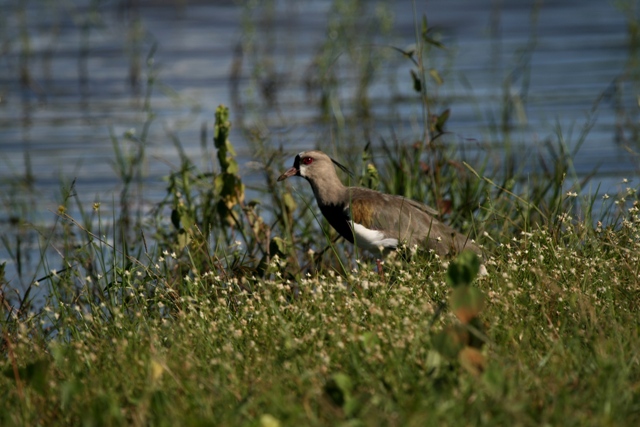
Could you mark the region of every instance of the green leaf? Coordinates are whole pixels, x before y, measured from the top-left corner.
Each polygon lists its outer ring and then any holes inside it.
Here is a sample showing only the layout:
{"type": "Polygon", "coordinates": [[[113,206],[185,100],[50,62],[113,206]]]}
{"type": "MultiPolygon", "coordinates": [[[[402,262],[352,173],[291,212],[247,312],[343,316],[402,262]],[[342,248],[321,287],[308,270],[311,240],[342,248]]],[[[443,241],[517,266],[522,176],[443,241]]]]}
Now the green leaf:
{"type": "Polygon", "coordinates": [[[437,70],[432,68],[432,69],[429,70],[429,74],[434,80],[438,85],[442,85],[444,82],[442,78],[437,70]]]}
{"type": "Polygon", "coordinates": [[[225,172],[229,174],[232,174],[237,175],[239,171],[239,167],[236,161],[233,157],[228,157],[227,160],[227,164],[225,172]]]}
{"type": "Polygon", "coordinates": [[[296,210],[297,206],[295,200],[291,194],[292,193],[286,193],[282,195],[282,200],[287,214],[291,214],[292,213],[296,210]]]}
{"type": "Polygon", "coordinates": [[[177,209],[173,209],[171,213],[171,221],[174,227],[179,230],[180,228],[180,217],[179,213],[177,209]]]}
{"type": "Polygon", "coordinates": [[[280,427],[281,425],[280,421],[272,415],[270,414],[264,414],[260,416],[260,427],[280,427]]]}
{"type": "Polygon", "coordinates": [[[469,332],[461,325],[453,325],[436,334],[433,338],[433,345],[435,350],[448,359],[453,359],[457,358],[460,351],[466,346],[469,339],[469,332]]]}
{"type": "Polygon", "coordinates": [[[224,202],[228,209],[230,209],[244,200],[244,193],[245,187],[240,178],[236,175],[228,173],[220,173],[214,180],[214,190],[224,202]]]}
{"type": "Polygon", "coordinates": [[[422,89],[422,83],[420,78],[414,70],[410,70],[410,72],[413,82],[413,87],[416,92],[420,93],[422,89]]]}
{"type": "Polygon", "coordinates": [[[365,173],[361,180],[360,184],[368,188],[376,189],[379,184],[379,174],[377,169],[373,163],[368,163],[366,167],[365,173]]]}
{"type": "Polygon", "coordinates": [[[427,19],[426,15],[423,15],[421,25],[421,34],[423,38],[426,38],[429,31],[427,19]]]}
{"type": "Polygon", "coordinates": [[[484,305],[484,295],[480,289],[470,286],[459,286],[454,288],[450,297],[450,304],[453,312],[460,321],[461,323],[466,324],[479,315],[484,305]]]}
{"type": "Polygon", "coordinates": [[[442,367],[447,365],[447,359],[444,358],[443,354],[433,348],[432,350],[428,350],[426,359],[425,364],[428,372],[440,370],[442,367]]]}
{"type": "Polygon", "coordinates": [[[436,40],[433,38],[426,35],[423,38],[426,43],[434,46],[441,49],[444,49],[444,44],[437,40],[436,40]]]}
{"type": "Polygon", "coordinates": [[[178,241],[178,246],[181,251],[183,249],[187,246],[191,240],[191,238],[190,234],[183,229],[180,229],[178,233],[177,239],[178,241]]]}
{"type": "Polygon", "coordinates": [[[346,374],[340,373],[335,373],[325,385],[324,390],[333,403],[338,406],[343,407],[348,400],[352,398],[352,391],[353,385],[351,379],[346,374]]]}
{"type": "Polygon", "coordinates": [[[446,109],[445,111],[440,114],[437,118],[435,125],[435,129],[440,133],[444,133],[444,127],[450,116],[450,109],[446,109]]]}
{"type": "Polygon", "coordinates": [[[279,237],[275,237],[271,239],[269,247],[269,255],[272,257],[276,255],[283,258],[287,252],[287,242],[283,239],[279,237]]]}
{"type": "Polygon", "coordinates": [[[428,25],[426,15],[423,15],[423,17],[421,29],[421,34],[422,38],[427,44],[432,45],[438,48],[444,49],[444,45],[439,41],[436,40],[430,36],[429,35],[432,29],[428,27],[428,25]]]}
{"type": "Polygon", "coordinates": [[[220,105],[216,110],[215,114],[214,135],[214,144],[217,149],[223,151],[226,158],[227,141],[230,131],[231,125],[229,121],[229,109],[223,105],[220,105]]]}
{"type": "Polygon", "coordinates": [[[179,215],[179,221],[183,229],[187,230],[191,229],[194,224],[194,221],[190,212],[185,205],[181,204],[177,208],[179,215]]]}
{"type": "Polygon", "coordinates": [[[446,279],[448,284],[454,287],[462,285],[470,285],[478,274],[480,267],[480,259],[477,254],[471,251],[465,250],[456,258],[450,262],[447,272],[446,279]]]}
{"type": "Polygon", "coordinates": [[[334,404],[342,408],[346,416],[349,417],[353,416],[357,412],[358,406],[358,401],[353,396],[353,390],[354,386],[350,377],[343,373],[335,373],[326,384],[324,388],[325,392],[334,404]]]}

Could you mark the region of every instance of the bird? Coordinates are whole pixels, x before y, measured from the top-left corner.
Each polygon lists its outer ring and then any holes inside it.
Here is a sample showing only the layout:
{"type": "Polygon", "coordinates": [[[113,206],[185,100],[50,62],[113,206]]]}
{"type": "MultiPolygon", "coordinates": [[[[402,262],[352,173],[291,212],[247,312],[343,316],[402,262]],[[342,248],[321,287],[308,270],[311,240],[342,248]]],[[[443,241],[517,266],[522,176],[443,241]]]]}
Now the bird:
{"type": "Polygon", "coordinates": [[[439,212],[423,203],[397,195],[387,194],[363,187],[350,187],[343,185],[336,172],[336,166],[345,171],[348,169],[321,151],[313,150],[300,152],[295,158],[293,166],[278,177],[277,181],[283,181],[293,176],[302,177],[310,183],[316,200],[322,214],[333,228],[345,239],[358,247],[376,255],[385,255],[402,246],[424,248],[442,257],[451,257],[469,249],[482,257],[482,252],[479,246],[467,236],[455,230],[438,219],[439,212]]]}

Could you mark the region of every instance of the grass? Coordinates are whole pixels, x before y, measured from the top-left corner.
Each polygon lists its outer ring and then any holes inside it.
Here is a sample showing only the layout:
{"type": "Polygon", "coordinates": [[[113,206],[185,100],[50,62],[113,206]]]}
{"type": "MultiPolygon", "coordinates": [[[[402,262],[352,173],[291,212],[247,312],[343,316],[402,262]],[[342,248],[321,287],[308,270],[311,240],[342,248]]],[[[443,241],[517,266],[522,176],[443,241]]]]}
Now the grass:
{"type": "MultiPolygon", "coordinates": [[[[73,181],[63,185],[54,224],[37,228],[24,219],[36,199],[4,195],[3,206],[16,225],[15,233],[1,240],[16,265],[21,266],[28,245],[40,244],[39,276],[25,270],[11,283],[0,269],[0,365],[0,425],[409,425],[637,425],[640,419],[640,206],[637,189],[624,180],[618,195],[577,194],[584,184],[573,172],[573,157],[590,129],[589,119],[576,141],[565,141],[561,128],[545,146],[531,172],[519,168],[524,159],[509,158],[495,166],[489,157],[467,158],[448,138],[446,100],[437,97],[438,72],[420,65],[425,55],[436,65],[441,42],[423,22],[416,32],[421,54],[407,60],[407,67],[418,65],[405,83],[415,88],[421,113],[429,116],[409,144],[391,136],[377,147],[331,148],[350,160],[359,184],[424,200],[440,208],[446,221],[475,236],[486,247],[488,276],[475,277],[475,258],[443,259],[418,252],[387,258],[383,279],[368,258],[361,258],[315,215],[310,195],[274,181],[292,157],[271,146],[269,138],[248,123],[240,123],[263,167],[264,183],[253,188],[243,181],[230,136],[229,110],[221,106],[216,112],[213,136],[215,155],[206,148],[198,161],[190,159],[172,134],[182,164],[168,176],[166,196],[149,211],[143,211],[145,141],[155,116],[150,95],[158,79],[153,68],[147,69],[141,130],[121,140],[113,134],[114,169],[123,183],[117,211],[96,202],[85,206],[76,195],[73,181]],[[261,204],[245,198],[249,190],[262,192],[261,204]],[[62,263],[47,254],[55,246],[62,263]]],[[[365,65],[388,57],[369,58],[363,49],[344,55],[362,75],[347,116],[335,111],[340,81],[336,68],[339,43],[331,39],[317,55],[325,73],[314,80],[319,116],[345,140],[370,131],[368,88],[377,74],[365,65]]],[[[340,32],[351,28],[336,10],[330,24],[340,32]]],[[[366,38],[375,25],[344,36],[366,38]]],[[[258,100],[237,107],[250,117],[258,100]]],[[[250,45],[257,65],[261,49],[250,45]]],[[[357,8],[348,12],[350,19],[363,12],[357,8]]],[[[632,122],[622,133],[633,135],[632,122]]]]}
{"type": "Polygon", "coordinates": [[[434,341],[438,333],[456,322],[449,310],[435,316],[451,291],[442,260],[388,261],[386,282],[364,262],[344,277],[330,271],[293,281],[282,278],[289,265],[275,256],[266,267],[273,278],[239,277],[224,269],[211,269],[190,263],[188,254],[161,253],[146,262],[144,256],[124,269],[115,267],[109,277],[74,277],[73,271],[51,277],[52,290],[77,282],[73,296],[57,295],[58,304],[5,323],[2,388],[5,396],[2,424],[198,424],[267,425],[269,415],[285,425],[371,424],[390,425],[458,424],[493,424],[634,425],[640,417],[639,321],[637,315],[640,296],[638,257],[640,224],[636,210],[634,219],[617,231],[610,228],[594,232],[580,223],[569,224],[554,235],[544,228],[517,236],[497,250],[488,267],[490,275],[474,282],[487,298],[480,317],[487,339],[482,351],[487,363],[481,375],[465,369],[459,360],[440,353],[434,341]],[[185,264],[192,268],[184,278],[185,264]]]}

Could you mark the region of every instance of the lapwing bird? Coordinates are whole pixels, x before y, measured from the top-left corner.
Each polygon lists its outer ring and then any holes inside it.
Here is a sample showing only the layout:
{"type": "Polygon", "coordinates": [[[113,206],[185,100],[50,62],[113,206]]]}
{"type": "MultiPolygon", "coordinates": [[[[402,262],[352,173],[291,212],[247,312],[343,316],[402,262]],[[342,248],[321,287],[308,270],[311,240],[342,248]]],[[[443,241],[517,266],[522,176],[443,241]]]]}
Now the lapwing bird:
{"type": "Polygon", "coordinates": [[[482,256],[480,248],[468,237],[456,231],[436,218],[438,212],[429,206],[400,196],[386,194],[366,188],[344,186],[337,176],[335,165],[346,171],[347,169],[321,151],[305,151],[296,156],[293,167],[284,172],[277,180],[282,181],[292,176],[299,176],[304,178],[310,183],[320,210],[331,226],[344,238],[358,247],[379,256],[405,244],[410,248],[417,244],[419,248],[433,251],[440,256],[455,256],[466,248],[482,256]]]}

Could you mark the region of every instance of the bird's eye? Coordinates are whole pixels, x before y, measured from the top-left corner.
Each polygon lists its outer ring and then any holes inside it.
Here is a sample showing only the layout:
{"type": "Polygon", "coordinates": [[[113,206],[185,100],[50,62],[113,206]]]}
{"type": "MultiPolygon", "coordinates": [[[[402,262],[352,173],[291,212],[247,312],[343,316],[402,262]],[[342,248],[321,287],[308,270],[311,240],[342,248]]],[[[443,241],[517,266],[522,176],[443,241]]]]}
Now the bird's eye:
{"type": "Polygon", "coordinates": [[[305,157],[302,159],[302,163],[306,165],[308,165],[312,163],[313,162],[313,158],[311,157],[305,157]]]}

